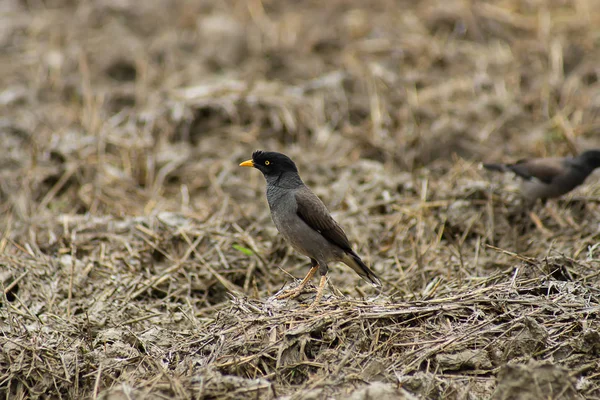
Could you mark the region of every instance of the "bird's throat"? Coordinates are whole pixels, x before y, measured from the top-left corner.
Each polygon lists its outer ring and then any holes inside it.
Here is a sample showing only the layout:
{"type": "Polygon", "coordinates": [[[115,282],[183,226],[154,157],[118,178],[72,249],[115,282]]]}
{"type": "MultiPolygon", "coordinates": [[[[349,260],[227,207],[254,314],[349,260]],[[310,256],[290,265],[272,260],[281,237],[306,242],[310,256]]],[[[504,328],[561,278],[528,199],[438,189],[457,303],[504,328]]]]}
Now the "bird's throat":
{"type": "Polygon", "coordinates": [[[266,181],[268,186],[273,186],[286,189],[293,189],[304,185],[304,183],[296,172],[291,172],[285,171],[278,175],[265,176],[266,181]]]}

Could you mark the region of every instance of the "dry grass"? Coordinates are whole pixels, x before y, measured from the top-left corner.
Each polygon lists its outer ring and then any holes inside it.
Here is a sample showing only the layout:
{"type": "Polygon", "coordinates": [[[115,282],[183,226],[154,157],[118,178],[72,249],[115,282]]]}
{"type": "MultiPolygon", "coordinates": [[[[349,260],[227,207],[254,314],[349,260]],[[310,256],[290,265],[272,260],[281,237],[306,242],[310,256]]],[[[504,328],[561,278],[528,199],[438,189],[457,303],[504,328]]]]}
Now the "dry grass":
{"type": "Polygon", "coordinates": [[[162,0],[134,2],[124,0],[11,2],[0,5],[0,224],[0,394],[4,398],[327,398],[416,398],[475,399],[600,398],[600,339],[599,206],[597,175],[571,195],[530,211],[524,208],[510,178],[490,175],[478,168],[479,161],[573,153],[600,145],[600,27],[600,4],[595,0],[470,2],[456,1],[204,1],[162,0]],[[345,267],[333,269],[324,303],[316,312],[304,311],[313,294],[286,303],[271,296],[307,271],[308,263],[282,243],[269,217],[261,174],[236,167],[257,148],[283,151],[297,161],[304,179],[329,206],[361,254],[385,280],[383,293],[377,293],[345,267]]]}

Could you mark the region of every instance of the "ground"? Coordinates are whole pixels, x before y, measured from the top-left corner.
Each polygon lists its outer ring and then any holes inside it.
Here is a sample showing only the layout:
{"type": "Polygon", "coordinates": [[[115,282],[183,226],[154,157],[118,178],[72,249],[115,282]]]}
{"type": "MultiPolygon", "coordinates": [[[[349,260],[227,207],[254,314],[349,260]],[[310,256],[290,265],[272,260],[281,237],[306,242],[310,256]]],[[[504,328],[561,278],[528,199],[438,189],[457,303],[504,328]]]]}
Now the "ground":
{"type": "Polygon", "coordinates": [[[348,399],[567,399],[600,398],[600,281],[599,262],[600,214],[598,173],[566,197],[528,208],[519,196],[514,178],[480,170],[481,161],[513,161],[523,157],[570,155],[600,145],[600,5],[597,0],[406,1],[162,0],[33,1],[3,0],[0,6],[0,288],[0,397],[13,399],[46,398],[161,399],[165,398],[348,399]],[[304,181],[321,197],[345,229],[357,252],[384,280],[380,293],[345,266],[333,266],[322,305],[307,311],[315,287],[297,300],[279,301],[272,296],[285,286],[296,285],[310,264],[281,241],[270,219],[260,172],[237,166],[258,148],[285,152],[297,162],[304,181]]]}

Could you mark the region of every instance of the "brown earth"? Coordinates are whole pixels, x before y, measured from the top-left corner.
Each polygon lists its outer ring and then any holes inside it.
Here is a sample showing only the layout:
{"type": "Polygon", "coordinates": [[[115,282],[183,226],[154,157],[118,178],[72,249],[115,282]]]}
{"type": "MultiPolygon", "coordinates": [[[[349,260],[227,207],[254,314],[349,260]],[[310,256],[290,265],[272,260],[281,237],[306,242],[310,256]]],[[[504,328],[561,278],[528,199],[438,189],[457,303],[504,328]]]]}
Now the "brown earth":
{"type": "Polygon", "coordinates": [[[599,260],[600,216],[598,175],[564,198],[526,210],[511,178],[479,170],[481,160],[513,160],[529,156],[565,155],[600,146],[600,4],[599,0],[405,1],[264,1],[2,0],[0,7],[0,254],[0,397],[9,399],[48,398],[161,399],[165,398],[406,399],[600,399],[600,284],[599,260]],[[261,173],[236,166],[257,148],[283,151],[296,160],[305,181],[320,195],[346,230],[358,253],[384,278],[381,295],[345,267],[333,267],[324,300],[316,310],[306,311],[314,290],[293,301],[275,301],[272,295],[307,272],[308,261],[286,247],[269,218],[261,173]]]}

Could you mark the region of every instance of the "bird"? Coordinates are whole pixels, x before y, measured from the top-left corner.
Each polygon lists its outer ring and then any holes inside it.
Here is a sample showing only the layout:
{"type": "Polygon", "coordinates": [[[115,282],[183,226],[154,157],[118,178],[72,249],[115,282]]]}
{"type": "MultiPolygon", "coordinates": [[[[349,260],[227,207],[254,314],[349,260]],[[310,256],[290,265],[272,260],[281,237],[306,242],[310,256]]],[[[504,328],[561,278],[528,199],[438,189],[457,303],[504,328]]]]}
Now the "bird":
{"type": "Polygon", "coordinates": [[[524,196],[529,200],[534,202],[539,199],[546,200],[564,195],[583,183],[586,179],[596,168],[600,167],[600,149],[586,150],[576,157],[553,158],[541,158],[523,159],[513,163],[504,164],[500,163],[482,163],[483,168],[491,171],[512,172],[522,179],[521,190],[524,196]]]}
{"type": "Polygon", "coordinates": [[[305,277],[296,288],[288,290],[277,296],[278,300],[296,298],[316,273],[320,272],[320,280],[316,296],[310,308],[314,307],[320,302],[326,282],[329,263],[342,262],[351,268],[360,276],[375,287],[382,288],[380,278],[367,266],[353,249],[344,231],[331,215],[322,201],[304,183],[300,177],[296,164],[287,156],[277,152],[257,150],[253,152],[252,158],[238,165],[244,167],[254,167],[262,173],[266,181],[266,196],[273,221],[281,236],[297,251],[311,260],[311,268],[305,277]]]}

